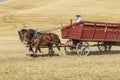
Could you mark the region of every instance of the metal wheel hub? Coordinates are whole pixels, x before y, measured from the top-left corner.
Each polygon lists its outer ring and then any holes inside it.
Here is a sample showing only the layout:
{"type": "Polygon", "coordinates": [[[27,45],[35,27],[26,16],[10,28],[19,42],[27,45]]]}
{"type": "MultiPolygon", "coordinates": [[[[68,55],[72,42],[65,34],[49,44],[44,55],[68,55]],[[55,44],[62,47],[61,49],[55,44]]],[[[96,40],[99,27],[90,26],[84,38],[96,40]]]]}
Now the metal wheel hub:
{"type": "Polygon", "coordinates": [[[89,44],[86,42],[84,42],[80,43],[82,42],[78,43],[76,47],[77,55],[80,56],[84,56],[89,54],[89,44]]]}

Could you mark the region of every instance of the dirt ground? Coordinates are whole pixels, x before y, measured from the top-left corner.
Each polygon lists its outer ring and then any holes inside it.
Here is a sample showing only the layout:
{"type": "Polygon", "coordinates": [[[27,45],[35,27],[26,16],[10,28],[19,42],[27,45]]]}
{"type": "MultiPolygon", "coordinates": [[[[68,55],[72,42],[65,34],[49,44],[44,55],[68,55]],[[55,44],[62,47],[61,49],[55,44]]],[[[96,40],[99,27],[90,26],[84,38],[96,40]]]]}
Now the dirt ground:
{"type": "MultiPolygon", "coordinates": [[[[47,31],[52,29],[61,27],[61,23],[64,25],[70,24],[70,19],[74,19],[73,20],[74,23],[76,18],[75,15],[78,14],[82,15],[83,20],[90,21],[114,22],[119,23],[120,23],[120,14],[119,16],[120,11],[119,6],[120,8],[120,1],[118,0],[23,0],[25,1],[19,0],[8,0],[4,2],[0,2],[0,80],[120,80],[120,47],[115,46],[113,47],[111,52],[106,53],[102,53],[96,48],[98,47],[91,47],[90,50],[91,52],[89,56],[65,55],[64,49],[62,47],[61,50],[62,56],[44,57],[39,57],[35,58],[27,56],[25,55],[29,53],[27,48],[20,41],[18,36],[17,31],[24,28],[31,28],[35,29],[39,31],[47,31]]],[[[59,29],[54,31],[50,31],[59,35],[60,39],[61,38],[61,34],[59,29]]],[[[42,50],[46,55],[48,50],[48,49],[42,49],[42,50]]],[[[59,52],[55,47],[55,54],[59,54],[59,52]]],[[[61,39],[62,43],[66,43],[66,40],[61,39]]],[[[94,43],[89,43],[92,44],[94,43]]]]}

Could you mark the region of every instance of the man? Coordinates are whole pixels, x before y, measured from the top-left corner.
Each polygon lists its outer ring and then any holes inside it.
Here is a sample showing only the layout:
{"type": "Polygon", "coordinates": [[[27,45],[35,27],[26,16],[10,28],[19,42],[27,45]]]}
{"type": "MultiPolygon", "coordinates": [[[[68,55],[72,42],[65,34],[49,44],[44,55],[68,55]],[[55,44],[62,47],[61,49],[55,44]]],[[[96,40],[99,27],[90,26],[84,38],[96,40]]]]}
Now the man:
{"type": "Polygon", "coordinates": [[[80,15],[76,15],[77,19],[77,23],[82,22],[82,19],[80,15]]]}

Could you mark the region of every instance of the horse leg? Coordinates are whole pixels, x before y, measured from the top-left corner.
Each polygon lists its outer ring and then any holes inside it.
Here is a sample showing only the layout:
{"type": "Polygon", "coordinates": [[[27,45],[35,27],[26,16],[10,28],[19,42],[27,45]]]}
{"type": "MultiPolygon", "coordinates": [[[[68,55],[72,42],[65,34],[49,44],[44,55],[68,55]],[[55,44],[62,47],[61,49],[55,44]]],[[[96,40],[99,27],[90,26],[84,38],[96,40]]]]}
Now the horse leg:
{"type": "Polygon", "coordinates": [[[51,47],[51,55],[54,55],[53,46],[52,44],[51,47]]]}
{"type": "Polygon", "coordinates": [[[33,48],[31,47],[29,47],[29,52],[32,53],[30,52],[34,53],[33,48]]]}
{"type": "Polygon", "coordinates": [[[37,49],[39,48],[35,47],[35,51],[34,55],[36,58],[37,54],[37,49]]]}
{"type": "Polygon", "coordinates": [[[37,56],[37,52],[39,49],[39,53],[41,51],[38,44],[37,44],[34,46],[35,50],[34,56],[36,57],[37,56]]]}
{"type": "Polygon", "coordinates": [[[60,51],[60,46],[57,44],[55,44],[58,50],[60,51]]]}
{"type": "Polygon", "coordinates": [[[49,47],[49,51],[48,55],[52,56],[53,54],[54,56],[53,45],[54,44],[51,44],[47,47],[49,47]]]}
{"type": "Polygon", "coordinates": [[[41,54],[42,56],[43,54],[43,53],[40,48],[39,46],[38,49],[41,54]]]}
{"type": "Polygon", "coordinates": [[[55,44],[57,48],[59,51],[59,55],[63,55],[62,54],[60,50],[60,46],[57,44],[55,44]]]}
{"type": "Polygon", "coordinates": [[[48,47],[48,56],[50,56],[50,54],[51,50],[49,46],[48,47]]]}
{"type": "MultiPolygon", "coordinates": [[[[34,54],[36,53],[34,52],[32,47],[29,47],[29,53],[32,57],[33,55],[34,54]]],[[[28,55],[27,53],[26,55],[28,55]]]]}

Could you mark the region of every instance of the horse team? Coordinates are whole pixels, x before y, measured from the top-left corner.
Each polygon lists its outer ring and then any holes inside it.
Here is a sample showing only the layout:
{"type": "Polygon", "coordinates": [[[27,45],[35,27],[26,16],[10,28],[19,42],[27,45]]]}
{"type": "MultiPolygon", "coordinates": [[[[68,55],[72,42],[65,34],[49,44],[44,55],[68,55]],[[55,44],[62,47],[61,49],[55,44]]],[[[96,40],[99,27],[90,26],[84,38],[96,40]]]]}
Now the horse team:
{"type": "Polygon", "coordinates": [[[50,56],[54,55],[53,45],[55,45],[60,52],[60,46],[59,46],[61,43],[60,39],[58,35],[54,33],[45,33],[37,32],[36,30],[32,29],[20,29],[22,30],[18,31],[19,37],[21,42],[25,44],[26,44],[27,47],[29,47],[29,51],[33,53],[33,56],[37,56],[37,52],[38,50],[41,54],[42,56],[43,54],[43,53],[40,48],[41,46],[44,47],[48,47],[49,52],[48,50],[48,56],[50,56]],[[35,51],[32,49],[35,48],[35,51]]]}

